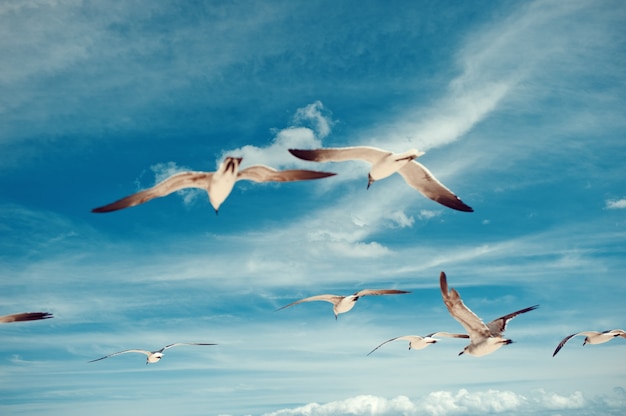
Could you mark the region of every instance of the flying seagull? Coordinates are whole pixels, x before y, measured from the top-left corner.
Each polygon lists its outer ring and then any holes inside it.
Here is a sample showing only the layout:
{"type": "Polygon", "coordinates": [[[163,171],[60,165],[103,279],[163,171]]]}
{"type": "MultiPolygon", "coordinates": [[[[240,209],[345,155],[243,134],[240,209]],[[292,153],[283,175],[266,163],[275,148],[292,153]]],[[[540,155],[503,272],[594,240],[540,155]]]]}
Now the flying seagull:
{"type": "Polygon", "coordinates": [[[185,188],[197,188],[206,190],[211,204],[217,213],[221,205],[230,194],[237,180],[248,180],[256,182],[286,182],[319,179],[335,175],[335,173],[306,170],[288,170],[280,171],[264,165],[254,165],[239,171],[239,167],[243,158],[226,157],[216,172],[187,171],[175,174],[164,180],[153,187],[128,196],[110,204],[93,209],[92,212],[101,213],[115,211],[144,203],[158,197],[162,197],[185,188]]]}
{"type": "Polygon", "coordinates": [[[350,311],[355,305],[359,298],[364,296],[379,295],[402,294],[411,293],[406,291],[389,289],[364,289],[351,295],[345,296],[326,294],[309,297],[291,303],[276,310],[280,310],[300,303],[314,301],[325,301],[333,304],[333,312],[336,319],[340,313],[344,313],[350,311]]]}
{"type": "Polygon", "coordinates": [[[218,344],[206,343],[174,343],[166,346],[156,351],[150,351],[139,349],[131,349],[113,353],[97,359],[88,362],[93,362],[105,359],[114,356],[126,353],[131,353],[131,352],[143,354],[147,356],[146,364],[159,362],[163,356],[164,351],[168,349],[176,346],[191,345],[201,345],[205,346],[210,345],[216,345],[218,344]]]}
{"type": "Polygon", "coordinates": [[[580,335],[584,335],[585,337],[583,344],[583,346],[587,344],[600,344],[605,343],[617,337],[626,338],[626,331],[619,329],[614,329],[601,332],[593,331],[585,331],[569,335],[562,340],[556,348],[553,354],[553,357],[559,352],[566,342],[570,340],[573,337],[580,335]]]}
{"type": "Polygon", "coordinates": [[[26,321],[41,320],[46,319],[53,318],[52,314],[45,312],[26,312],[24,313],[20,313],[2,316],[0,316],[0,323],[6,323],[26,321]]]}
{"type": "Polygon", "coordinates": [[[336,162],[350,160],[363,160],[368,162],[372,165],[368,177],[368,189],[373,182],[387,177],[396,172],[402,176],[408,185],[412,187],[427,197],[443,205],[456,210],[473,213],[473,209],[464,203],[451,191],[436,179],[426,167],[414,160],[425,153],[414,149],[398,154],[373,147],[364,146],[356,147],[334,148],[326,148],[310,150],[289,149],[290,153],[303,160],[321,162],[331,161],[336,162]]]}
{"type": "Polygon", "coordinates": [[[368,356],[385,344],[397,340],[409,340],[409,350],[420,350],[439,341],[435,337],[465,338],[469,338],[469,335],[465,334],[456,334],[445,332],[436,332],[427,335],[423,337],[421,336],[411,335],[396,337],[388,340],[380,344],[367,354],[368,356]]]}
{"type": "Polygon", "coordinates": [[[467,353],[474,356],[481,356],[489,354],[495,351],[504,345],[514,342],[502,336],[506,328],[507,323],[516,316],[536,309],[540,305],[535,305],[498,318],[485,325],[482,320],[471,311],[462,301],[458,292],[453,288],[448,291],[448,286],[445,273],[442,271],[440,275],[440,282],[441,290],[444,302],[450,314],[460,323],[464,326],[470,337],[470,344],[465,347],[459,354],[467,353]]]}

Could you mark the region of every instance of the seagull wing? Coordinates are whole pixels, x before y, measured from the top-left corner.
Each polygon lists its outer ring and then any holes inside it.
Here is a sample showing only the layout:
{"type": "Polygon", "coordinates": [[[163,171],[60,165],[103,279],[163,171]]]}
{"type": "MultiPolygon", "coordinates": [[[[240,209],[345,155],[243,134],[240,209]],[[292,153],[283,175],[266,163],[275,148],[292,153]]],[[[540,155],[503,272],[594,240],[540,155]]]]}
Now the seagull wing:
{"type": "Polygon", "coordinates": [[[559,343],[552,355],[554,357],[570,339],[576,336],[581,335],[589,335],[589,333],[587,332],[578,332],[580,333],[575,333],[567,336],[559,343]]]}
{"type": "Polygon", "coordinates": [[[164,347],[160,350],[157,352],[163,352],[168,349],[173,347],[187,345],[187,346],[194,345],[200,345],[204,346],[213,345],[218,345],[214,343],[172,343],[174,344],[170,344],[164,347]]]}
{"type": "Polygon", "coordinates": [[[418,341],[424,339],[423,337],[414,335],[408,335],[406,336],[401,336],[390,339],[380,344],[367,354],[368,356],[385,344],[396,340],[407,340],[410,342],[414,341],[418,341]]]}
{"type": "Polygon", "coordinates": [[[239,171],[237,176],[237,180],[250,180],[256,182],[286,182],[307,180],[318,179],[336,175],[335,173],[306,170],[288,170],[280,171],[273,168],[262,165],[254,165],[239,171]]]}
{"type": "Polygon", "coordinates": [[[342,299],[346,297],[342,296],[328,294],[321,294],[323,295],[318,295],[306,298],[293,302],[276,310],[281,310],[294,305],[305,302],[316,301],[324,301],[329,302],[335,305],[342,299]]]}
{"type": "Polygon", "coordinates": [[[45,312],[26,312],[24,313],[20,313],[2,316],[0,316],[0,323],[5,323],[26,321],[41,320],[51,318],[54,316],[52,314],[45,312]]]}
{"type": "Polygon", "coordinates": [[[126,350],[118,352],[113,353],[97,359],[89,361],[89,362],[93,362],[105,359],[114,356],[127,353],[132,353],[130,352],[136,353],[140,353],[149,356],[153,353],[151,352],[146,350],[136,349],[128,349],[130,350],[126,350]]]}
{"type": "Polygon", "coordinates": [[[515,317],[521,314],[537,309],[540,305],[535,305],[530,307],[520,310],[493,320],[487,324],[487,326],[493,336],[500,336],[504,332],[509,321],[515,317]]]}
{"type": "Polygon", "coordinates": [[[126,197],[107,205],[92,209],[93,213],[101,213],[114,211],[142,204],[158,197],[166,196],[176,191],[186,188],[200,188],[208,191],[210,186],[210,181],[213,173],[209,172],[181,172],[168,178],[151,188],[139,192],[126,197]]]}
{"type": "Polygon", "coordinates": [[[432,200],[453,209],[466,212],[473,212],[473,209],[464,203],[451,191],[435,178],[433,174],[423,165],[413,160],[402,167],[398,172],[403,177],[407,184],[432,200]]]}
{"type": "Polygon", "coordinates": [[[288,149],[291,154],[301,159],[309,161],[322,162],[330,161],[335,162],[351,160],[363,160],[373,164],[389,154],[393,154],[391,152],[376,148],[367,146],[360,146],[356,147],[334,148],[326,148],[309,150],[293,149],[288,149]]]}
{"type": "Polygon", "coordinates": [[[618,329],[614,329],[607,332],[613,333],[616,337],[618,336],[624,338],[626,338],[626,333],[624,330],[618,329]]]}
{"type": "Polygon", "coordinates": [[[469,338],[469,335],[465,334],[452,333],[444,332],[437,332],[426,335],[424,338],[435,337],[439,337],[458,338],[469,338]]]}
{"type": "Polygon", "coordinates": [[[376,295],[402,294],[406,294],[411,292],[401,290],[387,289],[365,289],[354,293],[354,295],[352,296],[358,297],[376,295]]]}
{"type": "Polygon", "coordinates": [[[462,301],[457,291],[453,288],[448,291],[447,279],[445,273],[441,271],[440,278],[440,284],[443,300],[449,312],[457,321],[463,325],[468,333],[473,342],[478,341],[491,336],[489,329],[478,316],[473,313],[462,301]]]}

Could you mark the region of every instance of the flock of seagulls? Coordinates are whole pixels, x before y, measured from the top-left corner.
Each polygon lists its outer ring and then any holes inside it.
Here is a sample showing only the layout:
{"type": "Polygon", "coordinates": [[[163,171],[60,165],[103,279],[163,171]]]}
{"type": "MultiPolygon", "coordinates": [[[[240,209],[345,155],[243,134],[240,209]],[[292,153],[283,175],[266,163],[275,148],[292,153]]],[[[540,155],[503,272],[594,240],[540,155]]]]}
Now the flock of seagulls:
{"type": "MultiPolygon", "coordinates": [[[[279,170],[263,165],[255,165],[239,170],[243,158],[227,156],[215,172],[189,171],[174,174],[154,186],[92,210],[95,213],[105,213],[132,207],[186,188],[198,188],[206,191],[210,202],[216,213],[232,191],[236,182],[240,180],[247,180],[259,183],[266,182],[289,182],[321,179],[336,175],[335,173],[311,170],[279,170]]],[[[369,146],[326,148],[309,150],[299,149],[287,149],[294,156],[303,160],[317,162],[338,162],[356,160],[368,162],[371,166],[368,176],[367,190],[375,182],[398,173],[408,185],[435,202],[452,209],[465,212],[473,212],[472,208],[445,186],[424,166],[416,161],[424,152],[412,149],[402,153],[396,153],[369,146]]],[[[466,333],[435,332],[424,336],[408,335],[388,339],[369,352],[368,356],[387,343],[399,340],[409,341],[409,350],[421,350],[439,341],[436,337],[469,339],[469,343],[460,353],[479,357],[489,354],[514,341],[503,337],[508,322],[517,316],[537,309],[538,305],[528,307],[495,319],[486,324],[464,304],[458,292],[453,288],[449,289],[446,274],[442,271],[440,275],[440,285],[443,301],[450,315],[464,327],[466,333]]],[[[394,289],[365,289],[346,296],[323,294],[300,299],[276,310],[281,310],[302,303],[317,301],[332,303],[335,319],[341,314],[352,310],[361,297],[385,295],[406,294],[411,292],[394,289]]],[[[553,358],[570,339],[576,336],[585,336],[583,344],[601,344],[618,337],[626,338],[626,332],[619,328],[602,332],[585,331],[569,335],[560,342],[553,354],[553,358]]],[[[93,362],[128,353],[138,353],[146,356],[146,364],[155,363],[161,360],[166,350],[178,346],[205,346],[218,345],[213,343],[188,343],[176,342],[155,351],[136,349],[123,350],[89,361],[93,362]]],[[[52,318],[52,314],[45,312],[28,312],[0,316],[0,323],[41,320],[52,318]]]]}

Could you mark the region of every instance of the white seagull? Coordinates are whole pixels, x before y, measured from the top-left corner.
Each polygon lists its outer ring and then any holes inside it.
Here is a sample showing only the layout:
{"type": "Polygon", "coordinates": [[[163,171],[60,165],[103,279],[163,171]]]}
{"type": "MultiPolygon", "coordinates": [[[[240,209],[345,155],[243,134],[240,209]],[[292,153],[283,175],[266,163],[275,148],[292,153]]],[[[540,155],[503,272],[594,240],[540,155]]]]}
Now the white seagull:
{"type": "Polygon", "coordinates": [[[368,189],[373,182],[387,177],[396,172],[402,176],[407,184],[432,200],[453,209],[466,212],[473,212],[473,209],[464,203],[452,192],[435,178],[433,174],[423,165],[413,160],[426,153],[414,149],[398,154],[373,147],[365,146],[334,148],[326,148],[310,150],[288,149],[290,153],[303,160],[321,162],[331,161],[336,162],[350,160],[363,160],[368,162],[372,165],[368,177],[368,189]]]}
{"type": "Polygon", "coordinates": [[[92,212],[101,213],[114,211],[142,204],[158,197],[162,197],[185,188],[198,188],[207,191],[211,204],[217,213],[221,205],[230,194],[237,180],[248,180],[256,182],[286,182],[319,179],[335,175],[335,173],[306,170],[288,170],[280,171],[264,165],[254,165],[239,171],[239,167],[243,158],[226,157],[216,172],[187,171],[175,174],[164,180],[153,187],[128,196],[110,204],[93,209],[92,212]]]}
{"type": "Polygon", "coordinates": [[[26,321],[41,320],[46,319],[53,318],[52,314],[45,312],[27,312],[23,313],[18,313],[4,316],[0,316],[0,323],[6,323],[26,321]]]}
{"type": "Polygon", "coordinates": [[[553,354],[553,357],[558,353],[567,341],[576,336],[580,335],[584,335],[585,337],[583,344],[583,346],[587,344],[600,344],[605,343],[617,337],[626,338],[626,331],[619,329],[614,329],[601,332],[593,331],[585,331],[569,335],[562,340],[556,348],[553,354]]]}
{"type": "Polygon", "coordinates": [[[482,320],[469,309],[462,301],[458,292],[453,287],[449,292],[445,273],[441,271],[440,278],[440,286],[444,302],[450,314],[460,323],[466,328],[470,338],[470,344],[465,347],[459,354],[467,353],[474,356],[481,356],[489,354],[495,351],[504,345],[514,342],[502,336],[506,328],[507,323],[516,316],[537,309],[538,305],[532,306],[501,317],[494,320],[485,325],[482,320]]]}
{"type": "Polygon", "coordinates": [[[406,294],[411,292],[391,289],[365,289],[348,296],[342,296],[329,294],[325,294],[309,297],[293,302],[276,310],[280,310],[303,302],[318,301],[325,301],[333,304],[333,312],[336,319],[340,313],[344,313],[350,311],[355,305],[359,298],[364,296],[379,295],[402,294],[406,294]]]}
{"type": "Polygon", "coordinates": [[[139,349],[131,349],[113,353],[97,359],[88,362],[93,362],[105,359],[114,356],[126,353],[138,353],[143,354],[147,356],[146,364],[159,362],[163,356],[164,351],[168,349],[176,346],[191,345],[200,345],[204,346],[211,345],[216,345],[218,344],[206,343],[174,343],[166,346],[156,351],[151,351],[139,349]]]}
{"type": "Polygon", "coordinates": [[[411,335],[396,337],[388,340],[380,344],[367,354],[368,356],[385,344],[397,340],[409,340],[409,350],[420,350],[425,348],[439,341],[435,337],[464,338],[469,338],[469,335],[465,334],[457,334],[445,332],[436,332],[427,335],[423,337],[415,335],[411,335]]]}

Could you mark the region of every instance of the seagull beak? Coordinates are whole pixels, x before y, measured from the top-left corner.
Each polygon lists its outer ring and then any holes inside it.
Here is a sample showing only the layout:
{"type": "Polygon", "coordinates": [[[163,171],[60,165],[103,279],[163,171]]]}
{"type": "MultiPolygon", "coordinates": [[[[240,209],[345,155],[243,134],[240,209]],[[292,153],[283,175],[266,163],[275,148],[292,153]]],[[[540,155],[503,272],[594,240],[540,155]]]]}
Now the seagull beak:
{"type": "Polygon", "coordinates": [[[464,351],[462,351],[457,355],[460,356],[465,353],[464,352],[464,351]]]}
{"type": "Polygon", "coordinates": [[[365,189],[369,189],[369,188],[374,181],[371,176],[371,175],[368,174],[368,181],[367,188],[365,189]]]}

